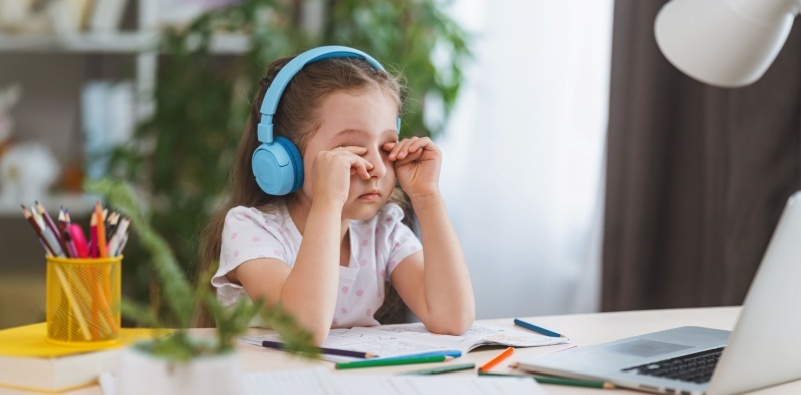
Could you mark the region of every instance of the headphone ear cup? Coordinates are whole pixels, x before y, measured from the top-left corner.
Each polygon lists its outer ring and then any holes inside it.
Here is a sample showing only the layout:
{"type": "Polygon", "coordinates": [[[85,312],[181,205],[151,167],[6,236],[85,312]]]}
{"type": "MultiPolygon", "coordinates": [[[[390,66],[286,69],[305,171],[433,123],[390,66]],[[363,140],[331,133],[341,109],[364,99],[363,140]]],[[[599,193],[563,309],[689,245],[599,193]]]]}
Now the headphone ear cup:
{"type": "Polygon", "coordinates": [[[279,196],[291,193],[299,189],[303,182],[303,165],[300,153],[296,146],[289,139],[279,136],[271,144],[263,143],[254,151],[252,158],[252,170],[257,183],[264,192],[271,195],[279,196]]]}

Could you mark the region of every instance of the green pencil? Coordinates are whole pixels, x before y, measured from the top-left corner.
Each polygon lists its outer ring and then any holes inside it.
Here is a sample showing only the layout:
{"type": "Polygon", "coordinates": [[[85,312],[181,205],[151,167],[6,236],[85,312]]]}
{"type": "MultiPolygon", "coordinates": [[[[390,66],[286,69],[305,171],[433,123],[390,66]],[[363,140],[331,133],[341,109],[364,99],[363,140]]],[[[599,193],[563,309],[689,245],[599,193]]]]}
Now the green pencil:
{"type": "Polygon", "coordinates": [[[475,368],[475,363],[466,363],[464,364],[460,364],[448,365],[430,369],[424,369],[401,373],[403,375],[433,375],[446,373],[463,370],[471,369],[475,368]]]}
{"type": "Polygon", "coordinates": [[[484,372],[479,372],[479,376],[495,376],[518,377],[525,377],[532,378],[539,383],[546,384],[550,384],[574,386],[607,389],[615,389],[614,385],[608,382],[600,381],[582,380],[562,378],[537,376],[521,375],[496,373],[484,372]]]}
{"type": "Polygon", "coordinates": [[[336,369],[347,369],[354,368],[373,367],[422,363],[443,362],[453,359],[453,357],[441,355],[435,356],[416,357],[404,358],[382,359],[373,359],[356,361],[352,362],[338,363],[336,365],[336,369]]]}

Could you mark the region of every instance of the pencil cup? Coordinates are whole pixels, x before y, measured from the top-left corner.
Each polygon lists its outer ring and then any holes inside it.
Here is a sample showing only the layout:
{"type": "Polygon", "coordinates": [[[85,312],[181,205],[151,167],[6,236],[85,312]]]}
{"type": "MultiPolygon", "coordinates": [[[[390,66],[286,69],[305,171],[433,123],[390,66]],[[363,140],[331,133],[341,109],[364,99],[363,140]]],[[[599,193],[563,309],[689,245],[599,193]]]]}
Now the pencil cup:
{"type": "Polygon", "coordinates": [[[47,338],[49,342],[64,345],[112,345],[118,343],[120,339],[121,264],[122,256],[92,259],[76,259],[55,257],[47,255],[46,302],[47,338]]]}

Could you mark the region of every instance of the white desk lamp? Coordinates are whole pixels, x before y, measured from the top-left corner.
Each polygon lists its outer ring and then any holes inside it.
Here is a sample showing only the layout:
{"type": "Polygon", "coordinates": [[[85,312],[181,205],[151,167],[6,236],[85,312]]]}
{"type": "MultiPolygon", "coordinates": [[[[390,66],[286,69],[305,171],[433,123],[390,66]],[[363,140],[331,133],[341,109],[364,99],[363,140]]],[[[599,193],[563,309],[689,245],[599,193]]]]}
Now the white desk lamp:
{"type": "Polygon", "coordinates": [[[786,40],[795,17],[801,8],[801,0],[673,0],[664,5],[656,18],[655,27],[656,41],[661,51],[672,64],[687,75],[708,84],[723,87],[740,87],[754,82],[760,78],[772,63],[786,40]]]}

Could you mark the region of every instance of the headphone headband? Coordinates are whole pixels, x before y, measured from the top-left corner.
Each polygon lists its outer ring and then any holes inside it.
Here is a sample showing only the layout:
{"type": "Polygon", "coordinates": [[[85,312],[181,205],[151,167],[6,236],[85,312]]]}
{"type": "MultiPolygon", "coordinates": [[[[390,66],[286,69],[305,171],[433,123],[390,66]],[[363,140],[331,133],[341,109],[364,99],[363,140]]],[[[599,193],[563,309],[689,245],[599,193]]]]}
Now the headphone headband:
{"type": "Polygon", "coordinates": [[[369,63],[375,68],[382,71],[386,70],[376,60],[367,54],[359,50],[343,46],[324,46],[309,50],[298,55],[281,68],[278,74],[269,86],[261,105],[260,111],[262,115],[261,120],[258,126],[258,140],[263,143],[272,143],[274,135],[273,132],[273,117],[277,110],[278,103],[284,91],[291,80],[305,65],[329,58],[358,58],[363,59],[369,63]]]}

